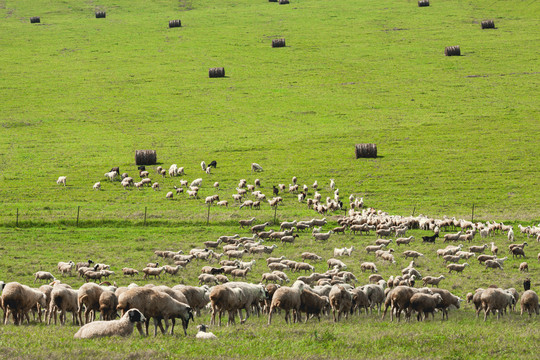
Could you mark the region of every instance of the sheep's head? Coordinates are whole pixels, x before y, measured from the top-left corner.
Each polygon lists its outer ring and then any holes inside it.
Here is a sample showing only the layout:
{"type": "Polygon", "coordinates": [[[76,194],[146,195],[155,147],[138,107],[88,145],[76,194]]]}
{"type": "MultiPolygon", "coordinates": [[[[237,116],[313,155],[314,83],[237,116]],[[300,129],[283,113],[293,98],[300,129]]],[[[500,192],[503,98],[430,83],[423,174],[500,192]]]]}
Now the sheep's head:
{"type": "Polygon", "coordinates": [[[134,322],[145,322],[146,320],[146,319],[142,313],[137,309],[130,309],[126,314],[127,317],[128,315],[130,322],[136,323],[134,322]]]}

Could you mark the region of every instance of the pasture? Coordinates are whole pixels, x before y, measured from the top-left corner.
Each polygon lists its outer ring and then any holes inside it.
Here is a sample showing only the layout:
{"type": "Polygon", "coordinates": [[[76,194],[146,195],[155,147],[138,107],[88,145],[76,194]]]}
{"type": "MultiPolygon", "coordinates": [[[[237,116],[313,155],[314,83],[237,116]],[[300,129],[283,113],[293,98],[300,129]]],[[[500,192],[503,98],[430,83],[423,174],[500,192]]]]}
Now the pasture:
{"type": "MultiPolygon", "coordinates": [[[[147,262],[156,261],[154,250],[188,250],[223,235],[250,235],[238,227],[238,220],[256,217],[258,223],[274,220],[274,210],[264,201],[260,210],[240,209],[231,197],[240,179],[262,179],[261,191],[272,198],[272,185],[291,183],[292,175],[308,187],[317,179],[322,197],[334,197],[328,181],[334,178],[346,208],[349,194],[364,198],[364,205],[402,216],[417,215],[471,219],[473,203],[475,221],[496,221],[514,225],[516,243],[525,241],[529,274],[519,273],[520,259],[507,259],[503,270],[486,269],[472,258],[463,274],[450,274],[435,253],[443,244],[423,244],[420,237],[432,231],[410,230],[417,240],[404,248],[395,246],[396,265],[376,260],[382,277],[396,276],[409,262],[400,255],[407,248],[426,254],[417,264],[423,275],[446,275],[440,286],[463,298],[467,292],[493,284],[522,291],[522,279],[531,277],[533,290],[539,291],[539,243],[520,234],[516,225],[537,225],[540,221],[539,195],[540,164],[538,94],[539,2],[435,1],[423,9],[413,1],[382,1],[348,0],[340,3],[294,0],[288,6],[265,1],[210,2],[201,0],[117,1],[84,1],[0,0],[0,205],[0,280],[32,285],[37,270],[56,272],[57,261],[93,259],[111,265],[117,285],[154,283],[195,285],[203,262],[191,264],[176,277],[163,276],[159,281],[122,277],[121,267],[143,268],[147,262]],[[102,175],[114,166],[138,179],[134,156],[136,149],[156,149],[159,164],[146,167],[162,191],[123,189],[119,181],[109,181],[102,175]],[[190,181],[203,178],[198,200],[181,193],[169,201],[164,195],[184,179],[190,181]],[[374,159],[354,159],[355,143],[377,143],[379,156],[374,159]],[[162,178],[155,173],[155,165],[167,168],[174,163],[186,168],[186,176],[162,178]],[[205,206],[204,198],[217,193],[230,207],[205,206]],[[209,79],[208,68],[225,66],[226,78],[209,79]],[[444,57],[445,46],[460,45],[462,56],[444,57]],[[219,163],[210,175],[201,171],[200,161],[219,163]],[[480,21],[494,18],[496,29],[481,30],[480,21]],[[271,40],[285,37],[287,47],[271,48],[271,40]],[[260,174],[249,171],[253,161],[265,168],[260,174]],[[182,27],[168,28],[168,20],[181,19],[182,27]],[[67,176],[67,187],[55,184],[58,176],[67,176]],[[95,19],[95,10],[107,11],[105,19],[95,19]],[[41,16],[40,24],[29,24],[31,16],[41,16]],[[102,191],[91,190],[97,180],[102,183],[102,191]],[[218,180],[220,191],[211,185],[218,180]]],[[[436,321],[391,323],[374,314],[361,314],[334,324],[330,318],[286,326],[281,313],[267,326],[265,317],[252,317],[243,325],[210,328],[220,339],[210,345],[194,340],[195,324],[210,322],[207,311],[190,326],[187,339],[180,335],[73,341],[76,326],[0,325],[0,350],[8,358],[65,358],[69,356],[124,358],[236,358],[248,356],[260,358],[535,358],[539,339],[538,319],[511,313],[499,320],[477,321],[472,305],[464,303],[461,309],[451,311],[449,321],[436,321]]],[[[376,261],[362,249],[376,241],[376,235],[332,235],[327,242],[316,243],[308,230],[291,245],[278,244],[273,254],[298,261],[301,251],[314,251],[328,260],[335,247],[356,246],[352,256],[343,260],[364,285],[369,274],[360,272],[361,261],[376,261]]],[[[284,192],[275,222],[326,217],[329,221],[322,231],[332,230],[343,210],[320,215],[297,201],[297,195],[284,192]]],[[[258,283],[266,268],[263,257],[249,256],[258,262],[246,281],[258,283]]],[[[509,243],[504,233],[491,237],[505,257],[509,243]]],[[[62,280],[77,288],[84,281],[72,276],[62,280]]],[[[325,261],[314,265],[317,272],[327,271],[325,261]]],[[[478,235],[469,246],[486,243],[478,235]]]]}

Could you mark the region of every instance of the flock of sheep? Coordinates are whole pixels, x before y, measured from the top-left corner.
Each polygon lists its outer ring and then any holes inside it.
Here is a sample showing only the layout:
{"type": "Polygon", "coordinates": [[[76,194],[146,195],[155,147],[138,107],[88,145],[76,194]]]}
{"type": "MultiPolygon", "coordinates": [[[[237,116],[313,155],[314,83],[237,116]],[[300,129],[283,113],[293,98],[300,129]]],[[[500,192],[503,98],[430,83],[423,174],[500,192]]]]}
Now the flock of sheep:
{"type": "MultiPolygon", "coordinates": [[[[68,312],[72,314],[73,324],[83,325],[74,337],[83,338],[115,335],[128,336],[137,327],[140,333],[148,335],[149,322],[153,319],[155,336],[157,331],[174,333],[175,320],[180,318],[185,335],[189,322],[207,310],[211,313],[211,325],[221,325],[221,317],[227,312],[229,325],[235,324],[238,315],[242,324],[253,314],[266,314],[269,325],[277,312],[282,310],[286,322],[302,322],[314,317],[331,316],[334,321],[365,311],[366,315],[376,311],[384,319],[390,309],[390,319],[404,315],[407,320],[414,315],[421,322],[439,310],[447,320],[449,308],[460,308],[463,299],[438,285],[446,279],[444,275],[422,273],[416,262],[426,256],[438,256],[445,262],[449,272],[463,272],[468,264],[459,261],[475,258],[487,267],[502,270],[507,256],[500,258],[495,242],[464,247],[478,236],[484,241],[495,233],[505,233],[509,241],[514,241],[516,236],[512,227],[499,223],[476,223],[450,218],[434,219],[423,216],[410,217],[392,216],[382,211],[355,205],[357,199],[351,197],[349,215],[338,217],[336,226],[326,232],[321,229],[329,225],[326,218],[281,222],[279,229],[267,229],[269,222],[257,224],[256,217],[239,221],[240,229],[249,229],[249,236],[225,235],[215,240],[209,240],[185,254],[180,250],[156,250],[153,255],[159,260],[142,268],[143,280],[159,280],[164,273],[174,276],[187,267],[197,266],[202,261],[209,263],[201,267],[198,286],[186,285],[169,286],[149,284],[118,287],[109,283],[96,283],[116,274],[107,265],[90,260],[76,264],[72,261],[59,263],[56,271],[65,278],[75,271],[87,281],[78,290],[58,280],[51,272],[37,271],[34,282],[44,280],[52,282],[37,289],[14,282],[2,284],[3,290],[0,304],[4,312],[3,323],[8,324],[10,316],[16,325],[30,320],[29,313],[33,312],[40,322],[43,314],[47,323],[56,322],[59,311],[61,324],[66,324],[68,312]],[[353,246],[334,249],[332,258],[326,259],[327,270],[322,274],[314,271],[325,258],[312,251],[299,254],[302,262],[271,254],[279,248],[293,244],[306,234],[315,242],[324,242],[347,232],[354,237],[375,232],[377,239],[362,250],[374,261],[361,261],[360,271],[370,273],[366,284],[358,284],[360,276],[349,271],[344,261],[360,250],[353,246]],[[424,243],[456,243],[437,250],[433,254],[425,255],[411,248],[417,240],[406,233],[412,229],[428,230],[430,234],[421,238],[424,243]],[[395,266],[397,253],[392,244],[398,249],[408,247],[401,254],[411,262],[397,274],[386,278],[379,275],[377,265],[395,266]],[[261,262],[268,269],[256,283],[245,282],[261,262]],[[102,321],[95,321],[97,311],[102,321]],[[492,255],[483,254],[488,248],[492,255]],[[422,287],[415,287],[422,280],[422,287]]],[[[504,289],[493,286],[466,294],[466,300],[474,304],[477,315],[483,310],[485,320],[490,313],[500,316],[520,302],[522,312],[539,314],[539,301],[527,278],[521,296],[515,288],[504,289]]],[[[510,244],[507,249],[513,257],[525,257],[527,242],[510,244]]],[[[540,226],[520,227],[520,233],[529,238],[540,238],[540,226]]],[[[123,267],[123,277],[139,276],[139,269],[123,267]]],[[[198,338],[216,338],[201,324],[198,338]]],[[[528,272],[528,263],[522,263],[519,270],[528,272]]]]}

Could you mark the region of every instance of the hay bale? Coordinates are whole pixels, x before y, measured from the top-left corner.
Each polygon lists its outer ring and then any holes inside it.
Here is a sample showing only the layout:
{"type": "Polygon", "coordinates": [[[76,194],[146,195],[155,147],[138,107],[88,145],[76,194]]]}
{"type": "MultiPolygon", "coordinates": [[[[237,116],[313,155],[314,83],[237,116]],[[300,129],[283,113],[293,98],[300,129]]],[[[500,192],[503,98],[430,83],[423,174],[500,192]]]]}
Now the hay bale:
{"type": "Polygon", "coordinates": [[[279,0],[278,4],[279,3],[281,5],[285,4],[289,4],[290,3],[289,0],[279,0]]]}
{"type": "Polygon", "coordinates": [[[495,29],[494,20],[485,20],[481,22],[481,28],[484,29],[495,29]]]}
{"type": "Polygon", "coordinates": [[[429,0],[419,0],[418,2],[418,6],[421,7],[426,7],[430,6],[429,0]]]}
{"type": "Polygon", "coordinates": [[[98,18],[106,18],[106,12],[104,11],[96,11],[95,13],[95,17],[98,18]]]}
{"type": "Polygon", "coordinates": [[[157,155],[155,150],[136,150],[135,157],[136,166],[137,165],[152,165],[156,164],[157,160],[157,155]]]}
{"type": "Polygon", "coordinates": [[[181,20],[170,20],[169,23],[169,28],[181,27],[181,20]]]}
{"type": "Polygon", "coordinates": [[[365,143],[361,144],[356,144],[355,146],[355,150],[356,158],[376,158],[377,156],[377,148],[376,144],[370,143],[365,143]]]}
{"type": "Polygon", "coordinates": [[[285,39],[283,38],[279,39],[273,39],[272,42],[272,48],[283,47],[285,47],[285,39]]]}
{"type": "Polygon", "coordinates": [[[209,77],[211,78],[215,78],[224,77],[225,75],[225,71],[223,67],[220,67],[216,68],[210,68],[209,71],[209,77]]]}
{"type": "Polygon", "coordinates": [[[30,22],[33,23],[40,23],[40,17],[30,17],[30,22]]]}
{"type": "Polygon", "coordinates": [[[461,55],[459,46],[450,46],[445,48],[445,56],[459,56],[461,55]]]}

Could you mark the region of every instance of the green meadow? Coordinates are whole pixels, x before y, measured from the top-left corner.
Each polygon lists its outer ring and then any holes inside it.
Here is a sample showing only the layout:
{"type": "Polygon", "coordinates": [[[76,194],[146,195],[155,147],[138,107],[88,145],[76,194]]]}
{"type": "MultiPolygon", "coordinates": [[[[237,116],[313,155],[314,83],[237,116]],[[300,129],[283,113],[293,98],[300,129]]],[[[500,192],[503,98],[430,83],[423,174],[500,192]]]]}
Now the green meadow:
{"type": "MultiPolygon", "coordinates": [[[[260,210],[240,209],[231,197],[242,177],[251,185],[257,177],[267,198],[272,198],[272,185],[291,183],[293,175],[309,187],[317,179],[323,199],[334,196],[328,182],[334,178],[346,208],[350,194],[364,198],[364,205],[396,215],[464,218],[479,221],[496,221],[514,225],[517,242],[528,241],[527,259],[507,259],[503,271],[486,270],[473,259],[462,275],[449,274],[435,252],[442,244],[421,244],[421,236],[431,232],[413,230],[416,240],[408,247],[426,254],[417,267],[423,274],[447,276],[440,285],[461,297],[476,288],[493,284],[522,290],[521,282],[527,275],[538,292],[540,243],[520,235],[517,226],[539,224],[540,152],[539,81],[539,1],[433,0],[429,7],[418,7],[416,2],[399,0],[325,2],[318,0],[292,0],[288,6],[266,1],[142,0],[0,0],[0,279],[32,285],[34,271],[55,271],[58,261],[93,259],[111,265],[117,285],[148,282],[121,276],[121,267],[143,268],[147,262],[156,261],[153,250],[188,250],[221,235],[245,234],[236,221],[256,216],[257,223],[323,217],[299,202],[295,194],[280,193],[284,200],[276,212],[264,201],[260,210]],[[138,149],[156,149],[159,164],[146,167],[162,191],[123,189],[119,181],[109,182],[103,174],[116,166],[139,181],[134,156],[138,149]],[[197,200],[181,194],[166,200],[165,193],[197,178],[204,179],[197,200]],[[356,160],[354,149],[356,143],[377,143],[378,158],[356,160]],[[166,169],[172,164],[185,167],[186,176],[162,178],[153,171],[159,165],[166,169]],[[204,197],[216,194],[230,203],[228,208],[204,205],[204,197]],[[461,56],[444,57],[445,46],[460,45],[461,56]],[[225,67],[225,78],[208,78],[211,67],[225,67]],[[210,175],[200,170],[202,161],[219,163],[210,175]],[[481,30],[480,22],[492,18],[497,29],[481,30]],[[271,48],[271,40],[285,37],[285,48],[271,48]],[[529,261],[530,274],[519,274],[520,262],[529,261]],[[168,28],[168,20],[181,19],[182,28],[168,28]],[[249,171],[253,161],[263,167],[261,174],[249,171]],[[59,176],[67,176],[67,187],[55,184],[59,176]],[[105,19],[95,19],[95,10],[107,11],[105,19]],[[32,15],[41,17],[40,24],[29,24],[32,15]],[[102,191],[91,189],[100,180],[102,191]]],[[[248,319],[247,324],[211,329],[220,339],[210,345],[196,341],[194,325],[183,335],[74,342],[75,328],[32,323],[28,326],[0,325],[0,358],[65,358],[69,356],[124,358],[161,357],[270,358],[535,358],[539,339],[538,320],[512,313],[497,321],[477,321],[470,303],[451,312],[449,322],[433,321],[392,324],[374,314],[353,317],[334,325],[329,319],[285,326],[282,314],[268,327],[264,317],[248,319]]],[[[363,285],[369,276],[360,272],[360,262],[375,260],[362,249],[376,240],[376,236],[333,235],[327,243],[315,243],[307,231],[292,245],[279,245],[274,254],[299,261],[301,252],[312,250],[327,259],[333,256],[333,247],[356,246],[353,256],[344,260],[363,285]]],[[[150,282],[196,285],[201,264],[191,264],[178,276],[150,282]]],[[[376,262],[383,277],[396,276],[408,263],[395,245],[397,265],[376,262]]],[[[507,255],[507,235],[497,234],[492,238],[503,256],[507,255]]],[[[266,267],[262,258],[247,281],[258,282],[266,267]]],[[[323,230],[332,229],[344,211],[323,215],[330,221],[323,230]]],[[[72,276],[64,281],[78,288],[84,281],[72,276]]],[[[210,322],[207,312],[195,324],[210,322]]],[[[318,272],[326,271],[325,262],[315,265],[318,272]]],[[[473,245],[484,244],[477,235],[473,245]]]]}

